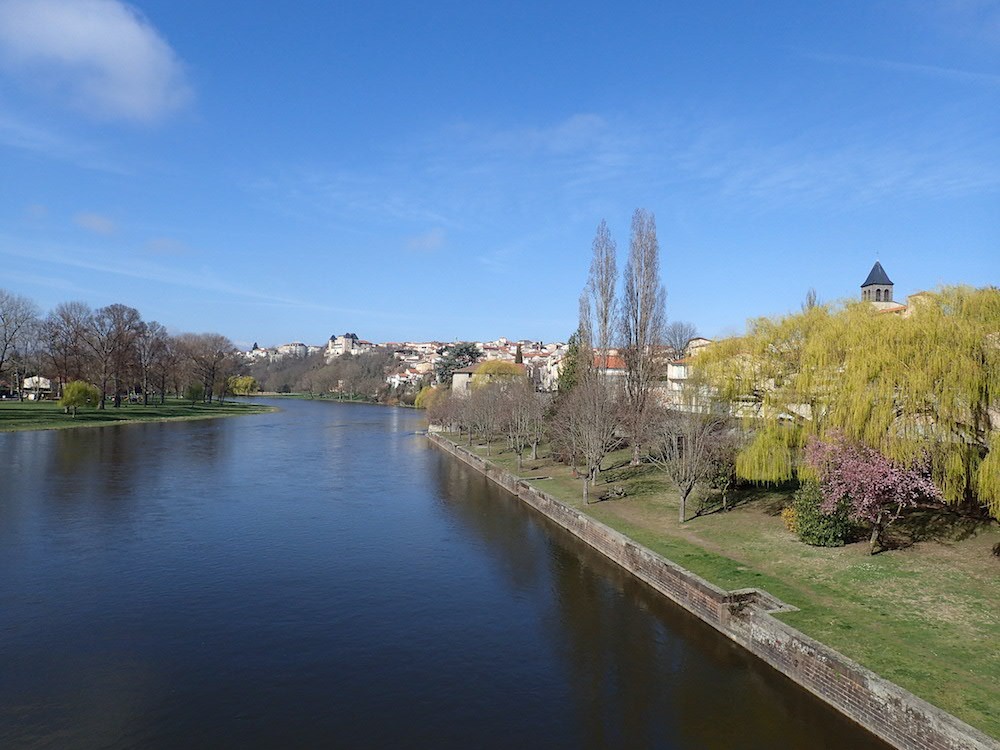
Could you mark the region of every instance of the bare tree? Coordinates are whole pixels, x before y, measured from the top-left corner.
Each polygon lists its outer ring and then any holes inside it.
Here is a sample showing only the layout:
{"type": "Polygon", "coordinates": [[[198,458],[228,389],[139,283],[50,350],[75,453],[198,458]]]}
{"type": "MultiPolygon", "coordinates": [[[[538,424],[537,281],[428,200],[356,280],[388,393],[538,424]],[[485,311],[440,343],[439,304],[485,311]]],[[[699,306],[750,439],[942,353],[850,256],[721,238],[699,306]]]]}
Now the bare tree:
{"type": "Polygon", "coordinates": [[[65,383],[77,380],[83,380],[90,368],[88,360],[88,350],[85,339],[93,313],[89,306],[82,302],[68,302],[60,304],[49,313],[43,324],[42,333],[44,353],[57,380],[59,396],[65,383]]]}
{"type": "Polygon", "coordinates": [[[683,523],[686,519],[686,502],[698,483],[710,481],[717,469],[717,458],[720,454],[719,444],[729,439],[731,428],[727,420],[717,415],[688,411],[661,410],[656,420],[656,437],[649,454],[653,463],[660,467],[677,486],[680,496],[679,522],[683,523]]]}
{"type": "Polygon", "coordinates": [[[544,410],[540,397],[529,380],[521,377],[504,388],[504,402],[502,406],[507,414],[505,422],[510,445],[517,457],[517,469],[521,471],[524,452],[530,447],[532,451],[532,460],[537,459],[537,446],[541,439],[544,410]]]}
{"type": "MultiPolygon", "coordinates": [[[[38,311],[34,302],[27,298],[0,289],[0,379],[15,352],[24,349],[26,335],[38,319],[38,311]]],[[[20,391],[20,381],[16,385],[20,391]]]]}
{"type": "Polygon", "coordinates": [[[12,346],[8,353],[9,357],[9,362],[13,371],[19,399],[23,401],[24,397],[24,378],[33,374],[38,375],[41,369],[42,356],[41,341],[41,325],[38,318],[32,318],[23,325],[13,339],[12,346]]]}
{"type": "Polygon", "coordinates": [[[457,431],[461,434],[465,430],[462,422],[460,398],[455,396],[450,389],[446,389],[435,397],[427,410],[429,424],[440,426],[443,430],[451,432],[457,431]]]}
{"type": "Polygon", "coordinates": [[[600,354],[606,356],[612,346],[616,328],[618,311],[615,294],[617,276],[616,245],[607,227],[606,221],[602,220],[596,231],[592,246],[592,258],[588,280],[580,301],[580,326],[581,350],[587,350],[587,354],[591,354],[595,350],[600,354]]]}
{"type": "Polygon", "coordinates": [[[228,338],[219,334],[192,334],[188,333],[178,336],[177,340],[183,354],[191,363],[194,376],[199,378],[204,390],[204,401],[211,404],[214,397],[218,392],[224,399],[225,382],[235,369],[235,346],[228,338]]]}
{"type": "Polygon", "coordinates": [[[89,319],[89,324],[82,339],[92,354],[93,370],[101,391],[101,399],[97,408],[104,409],[108,393],[109,381],[114,385],[114,406],[118,408],[121,404],[120,388],[130,359],[134,354],[134,345],[141,323],[141,317],[137,309],[116,303],[96,310],[89,319]]]}
{"type": "Polygon", "coordinates": [[[665,362],[661,349],[664,337],[665,313],[665,291],[660,279],[659,266],[659,247],[653,215],[644,209],[637,209],[633,214],[629,257],[625,270],[621,320],[622,356],[625,368],[624,389],[624,420],[632,446],[632,465],[638,465],[641,460],[641,447],[650,428],[653,408],[651,391],[665,369],[665,362]]]}
{"type": "Polygon", "coordinates": [[[472,390],[464,400],[463,406],[469,422],[470,431],[479,435],[485,441],[487,457],[491,455],[492,443],[504,430],[506,416],[504,406],[503,387],[498,383],[488,383],[472,390]]]}
{"type": "Polygon", "coordinates": [[[148,406],[149,400],[150,380],[156,369],[157,361],[166,354],[166,343],[167,335],[165,327],[155,321],[147,323],[142,323],[135,341],[135,352],[140,374],[143,399],[143,404],[148,406]]]}
{"type": "Polygon", "coordinates": [[[815,288],[810,288],[807,292],[801,307],[803,312],[806,312],[820,305],[819,304],[818,296],[815,288]]]}
{"type": "Polygon", "coordinates": [[[575,386],[559,407],[565,414],[556,424],[563,429],[562,442],[572,444],[585,465],[583,493],[588,503],[590,486],[600,472],[601,462],[619,443],[620,410],[619,405],[620,384],[612,381],[608,373],[608,362],[618,321],[615,291],[617,277],[616,262],[616,245],[602,219],[592,244],[592,259],[588,281],[580,298],[579,331],[580,339],[575,386]]]}
{"type": "Polygon", "coordinates": [[[685,321],[675,320],[667,324],[664,330],[664,339],[663,343],[668,347],[674,360],[684,357],[688,343],[698,335],[696,328],[693,324],[685,321]]]}
{"type": "Polygon", "coordinates": [[[578,459],[583,462],[583,495],[585,503],[589,503],[590,488],[599,475],[602,463],[608,454],[620,445],[620,408],[619,389],[605,384],[596,375],[594,367],[589,369],[562,402],[551,427],[558,442],[571,447],[571,457],[574,462],[578,459]]]}
{"type": "Polygon", "coordinates": [[[122,386],[127,383],[130,370],[134,369],[136,353],[135,346],[143,324],[140,313],[137,309],[121,304],[113,304],[96,311],[95,317],[104,317],[108,321],[111,340],[111,375],[114,387],[114,404],[116,408],[121,406],[122,386]]]}
{"type": "Polygon", "coordinates": [[[153,379],[158,383],[159,398],[160,404],[164,404],[168,386],[172,386],[173,391],[176,396],[180,396],[184,385],[186,360],[183,350],[176,337],[166,334],[160,341],[160,346],[151,364],[152,374],[153,379]]]}

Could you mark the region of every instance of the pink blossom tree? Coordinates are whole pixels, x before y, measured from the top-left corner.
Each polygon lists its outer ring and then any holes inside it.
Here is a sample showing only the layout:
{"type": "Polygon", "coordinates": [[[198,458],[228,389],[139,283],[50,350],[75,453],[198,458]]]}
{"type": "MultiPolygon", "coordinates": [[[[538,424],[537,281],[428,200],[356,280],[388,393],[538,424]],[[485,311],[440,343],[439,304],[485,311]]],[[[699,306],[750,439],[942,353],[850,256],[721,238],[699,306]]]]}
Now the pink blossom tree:
{"type": "Polygon", "coordinates": [[[842,500],[846,499],[851,519],[872,524],[870,543],[872,555],[882,549],[882,537],[885,529],[907,509],[924,500],[942,500],[941,492],[932,482],[927,471],[919,467],[905,467],[893,461],[874,449],[848,440],[841,434],[835,434],[825,440],[811,439],[805,449],[805,463],[818,474],[823,498],[821,507],[824,513],[832,513],[842,500]]]}

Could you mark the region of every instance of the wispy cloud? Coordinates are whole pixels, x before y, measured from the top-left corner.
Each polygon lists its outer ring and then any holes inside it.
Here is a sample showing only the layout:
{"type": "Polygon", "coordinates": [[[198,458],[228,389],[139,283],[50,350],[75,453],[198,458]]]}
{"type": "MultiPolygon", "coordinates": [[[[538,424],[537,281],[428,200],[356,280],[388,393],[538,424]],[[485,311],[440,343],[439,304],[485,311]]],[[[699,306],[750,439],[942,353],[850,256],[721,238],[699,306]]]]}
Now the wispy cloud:
{"type": "Polygon", "coordinates": [[[117,0],[0,0],[0,61],[5,69],[34,91],[65,98],[71,106],[99,119],[152,122],[178,111],[191,101],[192,93],[179,58],[146,18],[131,6],[117,0]]]}
{"type": "Polygon", "coordinates": [[[0,256],[36,262],[38,257],[44,257],[48,266],[52,269],[50,286],[57,288],[61,278],[57,268],[61,268],[69,272],[92,271],[101,275],[146,281],[257,302],[258,304],[289,309],[347,315],[366,316],[374,319],[407,320],[406,314],[382,310],[369,310],[338,307],[274,294],[266,290],[266,285],[254,286],[240,285],[214,275],[207,267],[194,272],[188,267],[177,269],[150,261],[139,264],[134,263],[93,260],[90,254],[75,248],[71,249],[49,244],[29,246],[11,237],[0,236],[0,256]]]}
{"type": "Polygon", "coordinates": [[[432,253],[438,250],[444,245],[446,237],[445,231],[440,228],[434,228],[428,231],[408,238],[406,242],[407,249],[413,252],[422,253],[432,253]]]}
{"type": "Polygon", "coordinates": [[[903,131],[886,121],[861,123],[834,133],[818,127],[786,138],[749,138],[732,127],[704,131],[695,142],[676,151],[676,162],[683,172],[730,203],[750,202],[762,207],[818,205],[848,208],[890,200],[953,197],[1000,189],[1000,156],[994,146],[995,138],[976,126],[965,127],[945,118],[940,121],[929,118],[924,126],[903,131]]]}
{"type": "MultiPolygon", "coordinates": [[[[607,119],[593,115],[577,115],[545,126],[504,128],[459,123],[394,146],[362,171],[342,167],[326,172],[314,164],[307,170],[289,170],[257,183],[253,190],[268,202],[308,216],[326,216],[350,226],[363,227],[374,219],[414,229],[434,225],[458,243],[482,229],[494,236],[500,230],[511,244],[527,234],[537,237],[574,221],[592,221],[624,206],[699,197],[738,210],[757,212],[786,207],[842,210],[889,200],[956,197],[1000,188],[1000,153],[989,125],[964,118],[962,111],[940,111],[916,121],[894,119],[892,115],[859,117],[853,123],[820,121],[810,126],[774,128],[769,122],[711,117],[607,119]]],[[[467,247],[486,267],[497,267],[502,256],[489,247],[467,247]]]]}
{"type": "MultiPolygon", "coordinates": [[[[64,136],[46,127],[12,115],[8,113],[0,113],[0,146],[26,151],[48,158],[71,163],[86,169],[92,169],[115,174],[129,174],[130,170],[124,168],[108,159],[95,147],[79,142],[77,138],[64,136]]],[[[5,103],[0,100],[0,108],[5,103]]]]}
{"type": "Polygon", "coordinates": [[[984,84],[992,86],[1000,86],[1000,75],[986,72],[972,71],[929,64],[897,61],[859,56],[815,53],[807,53],[806,57],[821,62],[866,67],[920,75],[969,83],[984,84]]]}
{"type": "Polygon", "coordinates": [[[1000,3],[995,0],[931,0],[923,5],[936,29],[943,28],[966,39],[981,40],[992,46],[1000,45],[1000,3]]]}
{"type": "Polygon", "coordinates": [[[316,162],[306,167],[287,166],[244,185],[276,210],[301,219],[323,215],[347,225],[376,221],[394,221],[415,230],[430,225],[449,234],[487,225],[538,207],[544,202],[555,209],[565,203],[580,208],[594,191],[610,191],[647,167],[641,163],[640,144],[631,127],[593,114],[578,114],[550,124],[502,126],[461,121],[387,145],[364,167],[352,168],[342,164],[325,168],[316,162]]]}
{"type": "Polygon", "coordinates": [[[73,220],[76,225],[93,233],[106,236],[113,235],[117,230],[117,225],[113,220],[107,217],[96,213],[88,212],[80,212],[75,215],[73,220]]]}
{"type": "Polygon", "coordinates": [[[146,242],[143,248],[145,253],[152,256],[165,256],[170,257],[185,256],[191,254],[191,248],[184,243],[174,239],[166,237],[157,237],[146,242]]]}

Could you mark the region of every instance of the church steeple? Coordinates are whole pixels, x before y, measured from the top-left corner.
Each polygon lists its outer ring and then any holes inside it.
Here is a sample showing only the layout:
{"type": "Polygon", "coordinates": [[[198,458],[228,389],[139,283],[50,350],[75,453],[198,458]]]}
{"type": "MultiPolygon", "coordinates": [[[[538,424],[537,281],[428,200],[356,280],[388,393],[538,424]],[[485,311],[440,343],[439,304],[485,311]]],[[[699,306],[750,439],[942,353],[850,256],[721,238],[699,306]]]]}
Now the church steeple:
{"type": "Polygon", "coordinates": [[[862,294],[862,300],[872,302],[892,302],[893,283],[889,278],[878,260],[876,261],[866,279],[861,286],[862,294]]]}

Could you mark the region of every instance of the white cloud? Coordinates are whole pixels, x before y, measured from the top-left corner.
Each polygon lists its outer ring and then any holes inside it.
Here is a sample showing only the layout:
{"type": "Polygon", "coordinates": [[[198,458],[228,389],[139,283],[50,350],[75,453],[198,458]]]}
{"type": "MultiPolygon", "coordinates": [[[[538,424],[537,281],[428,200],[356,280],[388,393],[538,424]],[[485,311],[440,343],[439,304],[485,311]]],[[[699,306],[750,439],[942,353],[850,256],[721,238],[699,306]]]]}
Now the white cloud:
{"type": "Polygon", "coordinates": [[[119,119],[148,122],[157,120],[183,107],[190,101],[192,93],[177,55],[152,26],[137,10],[118,0],[0,0],[0,64],[32,89],[49,91],[68,98],[70,105],[100,119],[119,119]]]}
{"type": "Polygon", "coordinates": [[[98,214],[87,212],[82,212],[75,215],[74,222],[80,227],[100,235],[110,235],[115,233],[117,229],[115,222],[109,218],[98,214]]]}

